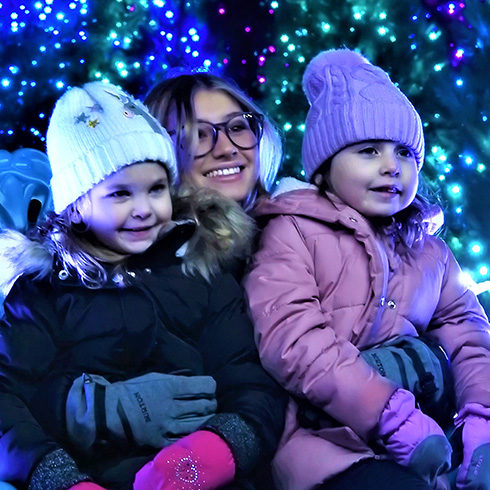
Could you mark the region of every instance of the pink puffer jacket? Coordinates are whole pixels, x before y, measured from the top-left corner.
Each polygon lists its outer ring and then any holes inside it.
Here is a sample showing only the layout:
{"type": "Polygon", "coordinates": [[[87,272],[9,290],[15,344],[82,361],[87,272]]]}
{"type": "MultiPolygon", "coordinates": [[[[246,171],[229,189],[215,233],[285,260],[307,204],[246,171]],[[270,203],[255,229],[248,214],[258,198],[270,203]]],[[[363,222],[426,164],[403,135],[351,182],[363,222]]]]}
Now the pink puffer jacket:
{"type": "Polygon", "coordinates": [[[287,490],[308,490],[365,457],[379,457],[368,443],[386,404],[396,387],[370,367],[359,355],[360,350],[399,335],[426,335],[435,339],[444,347],[452,362],[458,408],[473,401],[490,408],[490,340],[488,320],[476,297],[462,281],[461,270],[446,244],[436,237],[429,236],[417,260],[408,262],[385,249],[364,217],[343,203],[328,201],[311,188],[286,193],[260,204],[256,216],[271,218],[261,236],[259,249],[244,283],[256,329],[256,338],[263,365],[292,395],[284,434],[274,461],[274,472],[279,488],[287,490]]]}

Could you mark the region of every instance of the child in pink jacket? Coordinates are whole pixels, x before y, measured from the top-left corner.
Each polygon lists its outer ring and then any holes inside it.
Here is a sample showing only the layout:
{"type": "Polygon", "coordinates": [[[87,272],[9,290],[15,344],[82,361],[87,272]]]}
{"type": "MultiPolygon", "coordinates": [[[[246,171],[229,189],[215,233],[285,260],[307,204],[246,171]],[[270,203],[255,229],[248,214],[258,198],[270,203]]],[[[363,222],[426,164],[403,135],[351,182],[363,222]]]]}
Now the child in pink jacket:
{"type": "Polygon", "coordinates": [[[391,81],[386,73],[352,50],[333,50],[319,53],[306,69],[302,84],[311,106],[306,121],[303,149],[303,165],[309,184],[288,181],[276,195],[258,206],[256,215],[266,225],[245,286],[256,330],[256,339],[264,367],[292,394],[286,426],[274,463],[274,474],[279,488],[288,490],[379,489],[409,490],[439,488],[451,466],[451,447],[440,425],[418,408],[413,393],[378,372],[361,353],[399,337],[427,337],[443,347],[451,362],[457,414],[455,425],[462,428],[463,457],[457,473],[456,488],[465,490],[490,489],[490,340],[488,319],[474,294],[462,281],[460,269],[445,242],[433,236],[435,207],[417,193],[424,152],[423,126],[420,117],[406,96],[391,81]]]}

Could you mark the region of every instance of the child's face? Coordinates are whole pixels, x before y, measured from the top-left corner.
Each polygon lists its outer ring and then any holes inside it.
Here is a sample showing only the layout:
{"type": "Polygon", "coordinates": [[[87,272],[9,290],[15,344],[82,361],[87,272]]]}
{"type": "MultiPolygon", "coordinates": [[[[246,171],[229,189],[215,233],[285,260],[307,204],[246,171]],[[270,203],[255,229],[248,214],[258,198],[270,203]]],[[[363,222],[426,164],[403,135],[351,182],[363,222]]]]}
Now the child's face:
{"type": "Polygon", "coordinates": [[[94,187],[89,193],[92,211],[91,216],[85,219],[86,223],[97,238],[105,245],[114,251],[124,255],[141,253],[148,249],[158,238],[162,230],[172,218],[172,206],[166,169],[161,164],[146,162],[126,166],[117,172],[111,175],[94,187]]]}
{"type": "Polygon", "coordinates": [[[347,204],[367,217],[388,217],[393,215],[409,206],[415,197],[418,185],[418,174],[417,165],[413,152],[407,147],[395,142],[377,141],[367,141],[347,147],[336,154],[332,160],[329,174],[326,178],[330,189],[347,204]]]}
{"type": "MultiPolygon", "coordinates": [[[[258,177],[258,167],[257,162],[258,146],[246,151],[235,146],[221,129],[214,148],[204,156],[195,158],[192,166],[185,176],[191,183],[199,188],[211,188],[236,201],[240,202],[247,198],[254,188],[258,177]]],[[[220,123],[227,122],[233,116],[244,112],[236,101],[224,92],[215,90],[198,90],[195,95],[193,101],[196,120],[214,123],[220,123]]]]}

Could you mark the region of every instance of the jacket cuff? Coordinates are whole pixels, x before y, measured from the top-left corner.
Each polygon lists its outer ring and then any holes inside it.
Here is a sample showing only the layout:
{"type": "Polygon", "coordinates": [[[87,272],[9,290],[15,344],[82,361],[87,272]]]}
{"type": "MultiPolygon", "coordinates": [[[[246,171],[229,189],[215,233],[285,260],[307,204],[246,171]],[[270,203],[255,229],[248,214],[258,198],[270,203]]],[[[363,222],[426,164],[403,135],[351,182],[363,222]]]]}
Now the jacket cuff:
{"type": "Polygon", "coordinates": [[[262,459],[262,442],[256,430],[241,417],[237,414],[226,413],[222,414],[218,414],[209,419],[204,425],[199,428],[211,431],[220,436],[228,445],[232,451],[235,462],[237,476],[245,475],[255,468],[262,459]]]}
{"type": "Polygon", "coordinates": [[[65,490],[70,488],[77,483],[86,481],[90,481],[90,476],[80,472],[74,460],[61,448],[49,453],[42,458],[33,472],[29,483],[28,490],[65,490]]]}

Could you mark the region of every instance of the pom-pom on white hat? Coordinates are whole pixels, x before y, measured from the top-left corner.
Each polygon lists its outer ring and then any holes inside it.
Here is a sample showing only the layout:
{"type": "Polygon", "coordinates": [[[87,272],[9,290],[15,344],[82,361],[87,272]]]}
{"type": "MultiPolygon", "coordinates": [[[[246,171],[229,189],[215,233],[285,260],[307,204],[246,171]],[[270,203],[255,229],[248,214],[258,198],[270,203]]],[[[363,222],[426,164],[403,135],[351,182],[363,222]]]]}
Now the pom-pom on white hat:
{"type": "Polygon", "coordinates": [[[386,72],[370,63],[365,57],[354,51],[345,49],[323,51],[313,58],[306,69],[303,78],[303,89],[311,106],[306,119],[302,151],[303,163],[306,176],[309,180],[323,163],[347,146],[367,140],[384,140],[395,141],[407,146],[414,152],[419,171],[422,166],[424,158],[424,139],[422,122],[419,115],[410,101],[393,83],[386,72]]]}
{"type": "Polygon", "coordinates": [[[114,85],[102,82],[91,82],[79,87],[70,88],[57,102],[51,117],[47,133],[47,152],[52,171],[51,185],[55,211],[59,213],[109,175],[123,167],[137,162],[152,161],[164,164],[168,172],[170,182],[174,182],[177,175],[176,159],[174,146],[167,132],[149,112],[144,105],[114,85]]]}

